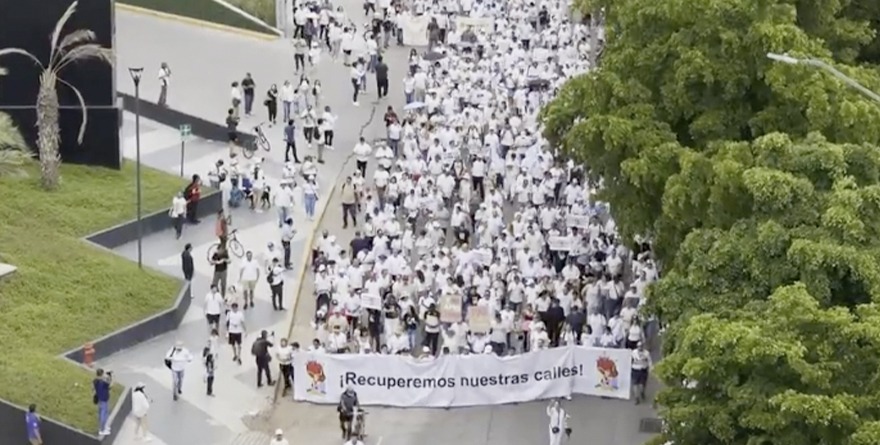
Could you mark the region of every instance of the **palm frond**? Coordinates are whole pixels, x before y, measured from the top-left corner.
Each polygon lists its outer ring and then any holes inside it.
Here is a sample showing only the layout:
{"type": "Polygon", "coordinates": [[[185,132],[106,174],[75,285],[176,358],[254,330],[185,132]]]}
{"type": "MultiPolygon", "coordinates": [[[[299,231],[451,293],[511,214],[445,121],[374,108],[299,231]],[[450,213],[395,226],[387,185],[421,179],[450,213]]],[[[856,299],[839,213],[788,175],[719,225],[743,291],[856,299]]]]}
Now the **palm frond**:
{"type": "Polygon", "coordinates": [[[45,68],[42,62],[35,56],[31,53],[23,49],[19,48],[5,48],[0,50],[0,58],[6,55],[16,54],[25,56],[30,59],[38,66],[42,68],[45,68]]]}
{"type": "Polygon", "coordinates": [[[60,78],[57,78],[57,81],[65,85],[73,91],[77,97],[80,105],[80,110],[82,114],[81,126],[79,131],[77,140],[80,145],[83,140],[85,129],[86,131],[88,117],[85,102],[83,96],[77,88],[68,82],[60,78]]]}
{"type": "Polygon", "coordinates": [[[56,23],[56,25],[51,36],[51,46],[48,66],[52,66],[57,56],[58,56],[59,40],[64,27],[75,12],[79,1],[74,1],[56,23]]]}
{"type": "Polygon", "coordinates": [[[58,47],[59,51],[66,51],[79,44],[91,43],[95,41],[96,35],[93,31],[85,29],[79,29],[67,34],[62,40],[58,47]]]}
{"type": "Polygon", "coordinates": [[[0,177],[13,176],[19,176],[17,177],[27,176],[27,172],[24,168],[31,160],[33,158],[33,154],[28,152],[13,150],[8,150],[0,149],[0,177]]]}
{"type": "Polygon", "coordinates": [[[114,57],[112,49],[102,47],[100,44],[94,43],[80,45],[68,51],[63,53],[60,59],[53,70],[57,73],[69,64],[82,60],[91,59],[97,59],[112,65],[114,57]]]}
{"type": "Polygon", "coordinates": [[[5,113],[0,113],[0,150],[9,151],[20,151],[31,152],[20,132],[9,115],[5,113]]]}

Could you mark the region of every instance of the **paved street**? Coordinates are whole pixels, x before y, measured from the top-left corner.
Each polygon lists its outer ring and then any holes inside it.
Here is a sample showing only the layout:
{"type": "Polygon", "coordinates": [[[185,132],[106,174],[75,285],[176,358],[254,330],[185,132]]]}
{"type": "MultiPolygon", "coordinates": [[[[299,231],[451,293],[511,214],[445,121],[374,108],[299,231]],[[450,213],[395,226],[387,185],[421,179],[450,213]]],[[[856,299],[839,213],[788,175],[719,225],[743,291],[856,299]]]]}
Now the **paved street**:
{"type": "MultiPolygon", "coordinates": [[[[249,431],[249,417],[267,408],[274,388],[256,389],[254,362],[245,360],[241,367],[232,363],[229,349],[222,350],[216,375],[214,399],[204,395],[203,370],[197,359],[188,367],[184,393],[180,401],[171,401],[171,378],[163,363],[164,354],[179,339],[195,354],[199,354],[208,337],[201,304],[210,284],[212,270],[206,259],[206,250],[215,241],[213,221],[209,219],[197,226],[187,226],[182,240],[175,240],[172,233],[159,233],[143,240],[143,256],[146,266],[180,276],[179,254],[186,242],[192,243],[196,269],[193,285],[195,301],[178,330],[104,360],[98,365],[113,370],[117,379],[130,386],[142,381],[153,401],[148,425],[155,444],[163,445],[224,444],[244,445],[269,443],[265,433],[249,431]]],[[[285,79],[296,81],[299,76],[292,71],[292,51],[286,41],[267,42],[136,14],[117,11],[118,77],[120,91],[133,93],[126,69],[130,66],[145,66],[147,74],[157,70],[163,60],[172,67],[173,77],[169,105],[175,109],[221,124],[228,104],[229,85],[251,71],[257,83],[258,100],[272,82],[281,85],[285,79]]],[[[375,90],[373,83],[357,108],[351,106],[348,69],[326,56],[308,75],[324,83],[323,105],[330,105],[338,117],[335,150],[324,152],[325,163],[319,167],[318,182],[323,193],[329,193],[342,166],[361,132],[370,139],[382,135],[381,116],[384,106],[374,112],[375,90]]],[[[141,162],[173,174],[180,174],[180,140],[178,130],[141,118],[141,162]]],[[[262,214],[239,208],[233,212],[234,225],[245,248],[262,254],[268,241],[280,241],[274,209],[262,214]]],[[[260,282],[256,293],[257,307],[246,314],[249,334],[244,343],[246,350],[260,330],[274,331],[282,335],[288,331],[293,311],[279,312],[271,311],[268,285],[260,282]]],[[[185,178],[197,173],[204,176],[214,162],[227,154],[225,142],[194,139],[187,141],[183,168],[185,178]]],[[[300,202],[293,215],[298,232],[292,246],[293,270],[286,275],[285,307],[293,308],[298,270],[306,243],[315,226],[307,220],[300,202]]],[[[269,178],[279,178],[283,164],[282,128],[277,126],[266,131],[274,150],[266,155],[265,170],[269,178]]],[[[402,48],[387,56],[391,69],[392,99],[402,104],[401,80],[406,58],[402,48]]],[[[126,113],[121,134],[124,156],[131,159],[136,155],[134,116],[126,113]]],[[[141,88],[142,97],[150,101],[159,94],[156,78],[145,75],[141,88]]],[[[255,117],[246,118],[240,127],[246,131],[266,119],[266,108],[255,104],[255,117]]],[[[116,445],[135,444],[131,420],[117,438],[116,445]]],[[[137,257],[135,242],[117,249],[118,253],[132,259],[137,257]]],[[[303,139],[298,142],[300,156],[310,154],[303,139]]],[[[235,262],[230,268],[230,278],[239,271],[235,262]]],[[[349,10],[357,11],[360,5],[350,0],[349,10]]],[[[319,199],[319,212],[325,201],[319,199]]]]}

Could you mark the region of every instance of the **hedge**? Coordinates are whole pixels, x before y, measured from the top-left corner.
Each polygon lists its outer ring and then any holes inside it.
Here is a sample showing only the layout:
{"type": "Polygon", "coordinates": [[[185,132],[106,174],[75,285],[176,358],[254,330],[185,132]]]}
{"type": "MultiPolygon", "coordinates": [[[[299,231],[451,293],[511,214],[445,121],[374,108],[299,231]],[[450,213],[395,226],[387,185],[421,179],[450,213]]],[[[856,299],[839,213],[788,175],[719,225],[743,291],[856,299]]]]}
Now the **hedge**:
{"type": "MultiPolygon", "coordinates": [[[[201,20],[262,33],[276,35],[273,30],[258,24],[223,6],[211,0],[120,0],[119,3],[201,20]]],[[[239,0],[231,3],[243,2],[247,0],[239,0]]],[[[274,25],[274,20],[266,23],[274,25]]],[[[271,12],[274,18],[274,5],[271,12]]],[[[248,0],[253,3],[259,0],[248,0]]]]}

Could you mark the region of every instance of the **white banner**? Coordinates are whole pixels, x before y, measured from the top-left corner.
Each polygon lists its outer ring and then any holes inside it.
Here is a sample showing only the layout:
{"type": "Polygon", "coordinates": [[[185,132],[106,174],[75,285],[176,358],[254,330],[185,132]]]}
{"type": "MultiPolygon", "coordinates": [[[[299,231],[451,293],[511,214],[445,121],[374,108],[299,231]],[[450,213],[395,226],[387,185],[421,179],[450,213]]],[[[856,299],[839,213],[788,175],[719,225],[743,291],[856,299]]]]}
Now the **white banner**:
{"type": "Polygon", "coordinates": [[[344,389],[349,385],[354,387],[362,404],[401,407],[460,407],[507,404],[582,394],[623,399],[629,399],[631,380],[631,351],[626,349],[613,349],[578,347],[564,347],[526,353],[518,356],[498,357],[492,354],[442,356],[436,359],[420,360],[408,356],[300,353],[294,357],[294,400],[323,404],[337,404],[344,389]]]}

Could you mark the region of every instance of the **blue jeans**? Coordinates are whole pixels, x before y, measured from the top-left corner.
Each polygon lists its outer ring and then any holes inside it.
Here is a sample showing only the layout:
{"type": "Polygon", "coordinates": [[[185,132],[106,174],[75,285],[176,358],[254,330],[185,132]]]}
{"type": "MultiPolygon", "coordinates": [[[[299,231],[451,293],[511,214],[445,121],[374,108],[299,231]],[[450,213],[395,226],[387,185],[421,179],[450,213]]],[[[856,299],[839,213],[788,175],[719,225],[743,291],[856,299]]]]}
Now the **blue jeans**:
{"type": "Polygon", "coordinates": [[[292,102],[288,101],[282,101],[283,119],[285,123],[290,120],[291,114],[291,110],[292,102]]]}
{"type": "Polygon", "coordinates": [[[278,209],[278,215],[279,221],[277,226],[282,227],[288,217],[288,209],[287,207],[279,206],[278,209]]]}
{"type": "Polygon", "coordinates": [[[375,72],[376,67],[378,63],[378,55],[370,55],[370,59],[368,63],[368,68],[369,72],[375,72]]]}
{"type": "Polygon", "coordinates": [[[417,330],[415,329],[409,329],[406,331],[409,342],[409,345],[411,350],[415,347],[417,330]]]}
{"type": "Polygon", "coordinates": [[[405,98],[406,104],[409,104],[413,102],[414,100],[414,92],[405,92],[405,98]]]}
{"type": "Polygon", "coordinates": [[[174,395],[175,400],[182,391],[182,385],[184,378],[184,371],[172,371],[172,388],[174,395]]]}
{"type": "Polygon", "coordinates": [[[99,401],[97,405],[98,407],[98,418],[99,432],[103,432],[107,427],[107,423],[109,416],[109,401],[99,401]]]}
{"type": "Polygon", "coordinates": [[[313,217],[315,213],[315,208],[317,200],[317,196],[312,194],[305,194],[304,197],[305,211],[308,217],[313,217]]]}
{"type": "Polygon", "coordinates": [[[252,111],[253,104],[254,100],[254,95],[252,94],[246,94],[248,93],[244,94],[244,109],[246,114],[250,114],[252,111]]]}

